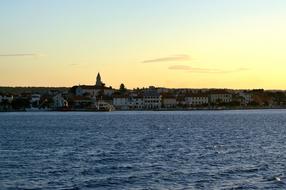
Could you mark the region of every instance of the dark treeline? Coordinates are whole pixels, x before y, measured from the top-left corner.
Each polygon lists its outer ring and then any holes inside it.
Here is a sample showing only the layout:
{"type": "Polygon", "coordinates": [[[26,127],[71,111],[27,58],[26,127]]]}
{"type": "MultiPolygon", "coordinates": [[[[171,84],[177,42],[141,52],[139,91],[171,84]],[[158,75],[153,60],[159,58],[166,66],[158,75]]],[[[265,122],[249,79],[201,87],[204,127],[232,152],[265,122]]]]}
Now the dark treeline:
{"type": "Polygon", "coordinates": [[[52,90],[65,91],[70,89],[71,88],[63,87],[0,87],[0,93],[10,94],[14,94],[29,93],[38,93],[43,94],[47,93],[52,90]]]}

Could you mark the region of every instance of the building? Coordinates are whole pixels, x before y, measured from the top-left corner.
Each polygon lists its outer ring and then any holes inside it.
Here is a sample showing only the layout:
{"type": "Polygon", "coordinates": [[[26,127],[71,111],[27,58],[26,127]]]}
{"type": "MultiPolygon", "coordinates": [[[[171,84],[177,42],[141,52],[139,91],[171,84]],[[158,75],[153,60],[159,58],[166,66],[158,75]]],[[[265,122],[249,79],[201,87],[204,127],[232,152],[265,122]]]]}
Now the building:
{"type": "Polygon", "coordinates": [[[30,102],[32,105],[39,106],[40,102],[41,96],[40,94],[32,94],[31,97],[30,102]]]}
{"type": "Polygon", "coordinates": [[[225,90],[212,90],[210,93],[210,103],[217,104],[224,103],[228,103],[232,102],[232,94],[228,92],[225,90]]]}
{"type": "Polygon", "coordinates": [[[102,82],[101,77],[99,72],[96,78],[96,82],[95,86],[100,87],[104,86],[106,85],[102,82]]]}
{"type": "Polygon", "coordinates": [[[113,104],[115,108],[115,109],[124,110],[128,110],[129,108],[130,102],[130,98],[128,96],[124,95],[117,95],[113,97],[113,104]]]}
{"type": "Polygon", "coordinates": [[[132,97],[131,95],[130,102],[130,109],[139,110],[145,109],[144,108],[144,103],[143,96],[139,95],[133,95],[132,97]]]}
{"type": "Polygon", "coordinates": [[[112,101],[110,102],[111,101],[102,100],[98,100],[96,104],[96,110],[103,111],[111,111],[115,110],[114,106],[112,105],[112,101]]]}
{"type": "Polygon", "coordinates": [[[144,109],[144,103],[143,96],[135,94],[131,94],[127,95],[117,95],[113,97],[113,104],[115,108],[115,109],[122,110],[140,110],[144,109]]]}
{"type": "Polygon", "coordinates": [[[111,87],[107,87],[103,86],[103,87],[94,86],[84,85],[79,85],[81,86],[77,86],[75,90],[75,95],[78,96],[83,96],[94,97],[102,95],[108,96],[112,96],[114,92],[114,91],[111,87]]]}
{"type": "Polygon", "coordinates": [[[177,102],[176,97],[170,94],[163,94],[162,97],[162,107],[165,108],[176,108],[177,106],[177,102]]]}
{"type": "Polygon", "coordinates": [[[161,107],[161,96],[157,91],[152,89],[149,89],[143,93],[143,102],[144,106],[143,104],[144,109],[160,109],[161,107]]]}
{"type": "Polygon", "coordinates": [[[106,87],[104,83],[101,80],[101,78],[100,73],[98,73],[95,85],[81,85],[73,87],[74,89],[75,87],[75,95],[78,96],[84,96],[92,98],[99,96],[112,96],[114,92],[114,88],[113,90],[112,87],[106,87]]]}
{"type": "Polygon", "coordinates": [[[251,103],[253,101],[252,94],[248,92],[242,91],[237,94],[241,97],[242,97],[242,102],[240,102],[244,105],[247,105],[251,103]]]}
{"type": "Polygon", "coordinates": [[[205,94],[199,93],[197,94],[192,94],[186,95],[185,100],[187,105],[190,106],[207,106],[209,103],[209,98],[208,94],[205,94]]]}
{"type": "Polygon", "coordinates": [[[183,107],[187,107],[186,98],[184,94],[179,94],[176,98],[177,106],[182,108],[183,107]]]}
{"type": "Polygon", "coordinates": [[[61,108],[68,107],[68,101],[61,95],[63,94],[58,94],[54,96],[53,97],[53,108],[61,108]]]}
{"type": "Polygon", "coordinates": [[[14,95],[10,94],[5,94],[7,95],[2,96],[2,101],[1,102],[5,101],[9,103],[11,103],[13,100],[14,99],[14,95]]]}
{"type": "Polygon", "coordinates": [[[88,97],[78,96],[74,96],[73,99],[73,108],[79,108],[81,109],[86,108],[95,107],[95,103],[92,99],[88,97]]]}

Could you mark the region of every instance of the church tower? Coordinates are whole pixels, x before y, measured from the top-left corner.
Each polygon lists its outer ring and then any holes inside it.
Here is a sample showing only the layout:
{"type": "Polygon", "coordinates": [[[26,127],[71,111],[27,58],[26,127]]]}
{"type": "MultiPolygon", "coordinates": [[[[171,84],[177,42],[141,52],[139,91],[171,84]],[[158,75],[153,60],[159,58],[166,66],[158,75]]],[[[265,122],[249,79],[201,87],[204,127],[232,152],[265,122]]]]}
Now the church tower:
{"type": "Polygon", "coordinates": [[[99,72],[96,78],[96,86],[101,87],[105,84],[101,81],[101,77],[99,72]]]}

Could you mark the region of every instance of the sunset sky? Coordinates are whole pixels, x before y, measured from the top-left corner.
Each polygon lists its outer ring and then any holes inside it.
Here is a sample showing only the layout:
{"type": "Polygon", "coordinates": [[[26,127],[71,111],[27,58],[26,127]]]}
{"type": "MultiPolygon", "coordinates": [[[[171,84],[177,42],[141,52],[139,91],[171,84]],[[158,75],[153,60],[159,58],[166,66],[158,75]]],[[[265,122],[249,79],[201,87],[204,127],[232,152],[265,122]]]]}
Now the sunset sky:
{"type": "Polygon", "coordinates": [[[193,88],[245,88],[286,89],[286,0],[280,0],[7,0],[0,3],[0,86],[71,86],[81,84],[94,84],[97,72],[100,72],[104,82],[116,88],[123,82],[127,88],[150,86],[193,88]]]}

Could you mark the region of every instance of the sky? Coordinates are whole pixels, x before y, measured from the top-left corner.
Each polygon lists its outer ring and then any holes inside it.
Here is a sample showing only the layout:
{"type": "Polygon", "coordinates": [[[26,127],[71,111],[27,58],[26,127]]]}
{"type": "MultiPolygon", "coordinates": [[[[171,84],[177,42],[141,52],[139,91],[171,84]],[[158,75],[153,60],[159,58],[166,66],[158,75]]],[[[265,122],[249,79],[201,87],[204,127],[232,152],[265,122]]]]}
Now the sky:
{"type": "Polygon", "coordinates": [[[90,85],[95,84],[96,75],[100,71],[103,82],[107,85],[118,89],[122,82],[128,88],[144,87],[153,86],[175,88],[223,88],[246,89],[258,88],[271,89],[286,89],[286,34],[286,0],[280,0],[11,0],[7,1],[3,0],[0,4],[0,86],[57,86],[90,85]]]}

